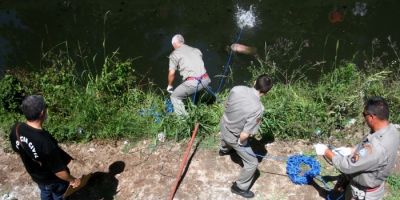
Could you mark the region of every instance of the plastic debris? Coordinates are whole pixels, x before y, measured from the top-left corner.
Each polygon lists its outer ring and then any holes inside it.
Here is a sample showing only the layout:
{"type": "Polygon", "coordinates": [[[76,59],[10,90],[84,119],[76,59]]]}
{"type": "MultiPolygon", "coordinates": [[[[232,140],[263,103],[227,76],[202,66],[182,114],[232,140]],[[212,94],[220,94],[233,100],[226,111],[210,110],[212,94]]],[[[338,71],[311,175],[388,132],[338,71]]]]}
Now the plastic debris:
{"type": "Polygon", "coordinates": [[[84,130],[84,129],[80,127],[77,129],[77,133],[80,135],[82,135],[84,130]]]}
{"type": "Polygon", "coordinates": [[[350,119],[349,119],[345,126],[345,128],[349,128],[356,123],[356,119],[352,118],[350,119]]]}
{"type": "Polygon", "coordinates": [[[165,142],[165,133],[164,132],[160,132],[160,134],[159,132],[157,136],[159,141],[161,142],[165,142]]]}
{"type": "Polygon", "coordinates": [[[318,136],[322,134],[322,133],[321,129],[317,128],[314,132],[314,134],[318,136]]]}

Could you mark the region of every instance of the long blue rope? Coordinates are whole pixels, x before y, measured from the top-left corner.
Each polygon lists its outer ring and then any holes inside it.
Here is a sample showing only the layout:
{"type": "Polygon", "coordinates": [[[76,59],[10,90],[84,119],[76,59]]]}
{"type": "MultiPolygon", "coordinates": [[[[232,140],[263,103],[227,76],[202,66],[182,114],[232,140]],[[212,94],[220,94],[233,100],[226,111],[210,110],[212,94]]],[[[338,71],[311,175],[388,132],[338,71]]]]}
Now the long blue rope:
{"type": "MultiPolygon", "coordinates": [[[[287,164],[292,166],[288,166],[288,171],[293,171],[294,169],[295,168],[299,168],[295,166],[292,165],[299,165],[300,161],[304,161],[305,160],[301,158],[303,157],[297,158],[300,155],[291,156],[293,157],[281,156],[263,155],[252,152],[247,151],[246,148],[243,147],[241,151],[243,151],[250,155],[254,157],[259,157],[263,159],[271,159],[277,161],[288,161],[288,159],[292,160],[291,164],[287,164]],[[294,161],[295,163],[292,162],[294,161]]],[[[343,192],[335,199],[332,198],[334,197],[331,197],[333,190],[329,187],[327,182],[319,175],[316,175],[316,170],[315,172],[311,172],[311,176],[322,183],[325,189],[325,190],[329,191],[328,195],[326,196],[327,200],[342,200],[344,197],[344,192],[343,192]]],[[[303,183],[304,185],[306,180],[300,180],[298,177],[297,179],[293,181],[297,183],[303,183]]],[[[317,162],[319,161],[314,161],[317,162]]],[[[307,182],[309,181],[308,179],[307,182]]]]}
{"type": "Polygon", "coordinates": [[[198,84],[197,84],[195,92],[193,96],[192,102],[195,103],[197,91],[198,91],[198,87],[201,83],[201,78],[199,81],[198,79],[198,84]]]}
{"type": "MultiPolygon", "coordinates": [[[[221,89],[223,84],[224,84],[225,77],[227,76],[229,65],[230,65],[233,54],[233,50],[231,48],[229,56],[227,60],[227,62],[224,67],[224,73],[222,77],[219,85],[215,93],[219,93],[221,89]]],[[[240,39],[243,29],[240,29],[240,30],[235,41],[235,43],[239,43],[238,42],[240,39]]]]}
{"type": "MultiPolygon", "coordinates": [[[[198,80],[198,84],[197,84],[195,93],[193,94],[192,101],[194,103],[196,99],[196,96],[198,91],[198,87],[201,83],[202,85],[201,80],[202,79],[198,80]]],[[[203,86],[209,94],[210,94],[214,97],[216,98],[217,97],[215,93],[213,92],[209,86],[204,87],[204,84],[203,86]]]]}
{"type": "MultiPolygon", "coordinates": [[[[220,83],[216,91],[214,93],[212,90],[209,86],[205,87],[206,91],[215,97],[216,99],[216,94],[219,93],[224,83],[224,81],[227,76],[229,66],[232,60],[233,54],[233,50],[231,49],[226,63],[224,67],[224,72],[221,79],[220,83]]],[[[197,84],[195,93],[194,93],[192,98],[192,102],[195,102],[196,97],[198,90],[198,85],[201,84],[201,80],[198,80],[198,84],[197,84]]],[[[239,32],[237,35],[235,42],[236,44],[240,40],[243,28],[242,30],[241,28],[239,32]]]]}

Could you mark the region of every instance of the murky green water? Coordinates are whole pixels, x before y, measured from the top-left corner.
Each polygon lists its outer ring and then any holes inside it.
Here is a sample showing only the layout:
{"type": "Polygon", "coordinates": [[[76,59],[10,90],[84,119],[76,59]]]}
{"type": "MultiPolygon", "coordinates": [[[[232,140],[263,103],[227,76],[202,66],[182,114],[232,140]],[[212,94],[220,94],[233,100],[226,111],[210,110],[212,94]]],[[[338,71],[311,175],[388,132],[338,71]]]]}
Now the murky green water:
{"type": "MultiPolygon", "coordinates": [[[[68,50],[68,54],[79,62],[83,57],[101,64],[105,54],[109,55],[118,49],[121,58],[136,58],[137,71],[152,79],[160,86],[165,87],[168,64],[167,57],[172,50],[170,39],[176,33],[183,33],[188,44],[202,50],[207,69],[212,77],[223,72],[222,68],[228,57],[227,47],[234,41],[239,31],[234,16],[237,5],[247,10],[252,4],[256,11],[257,23],[254,28],[244,28],[239,42],[257,48],[261,58],[264,54],[264,45],[275,46],[282,48],[302,49],[298,63],[317,62],[327,61],[325,65],[316,65],[316,69],[309,76],[318,76],[320,66],[329,69],[337,54],[337,59],[353,59],[362,65],[364,59],[372,57],[371,41],[380,41],[380,47],[374,47],[374,55],[381,55],[383,51],[389,55],[381,57],[388,63],[393,59],[392,51],[387,45],[387,37],[391,36],[392,41],[400,41],[400,28],[397,22],[400,17],[400,1],[394,0],[346,1],[331,1],[311,0],[307,1],[269,0],[256,0],[239,1],[217,0],[198,1],[190,0],[157,0],[135,1],[121,0],[117,1],[103,0],[15,0],[11,1],[0,1],[0,65],[2,70],[19,66],[30,68],[39,68],[42,55],[52,49],[68,50]]],[[[255,58],[247,55],[234,55],[233,64],[234,73],[241,74],[234,79],[239,83],[250,76],[245,68],[255,58]]],[[[299,66],[295,64],[287,66],[290,70],[299,66]]],[[[213,81],[215,86],[218,81],[213,81]]]]}

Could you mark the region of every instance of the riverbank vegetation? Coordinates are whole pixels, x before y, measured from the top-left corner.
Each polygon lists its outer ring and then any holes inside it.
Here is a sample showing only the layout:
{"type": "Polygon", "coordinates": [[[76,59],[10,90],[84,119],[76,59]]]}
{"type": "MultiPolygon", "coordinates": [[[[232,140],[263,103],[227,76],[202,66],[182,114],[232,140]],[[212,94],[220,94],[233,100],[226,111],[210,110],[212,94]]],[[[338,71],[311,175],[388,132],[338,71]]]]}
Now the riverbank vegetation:
{"type": "MultiPolygon", "coordinates": [[[[203,144],[215,146],[218,139],[219,121],[223,112],[224,102],[228,94],[229,88],[219,93],[214,103],[209,103],[210,95],[203,93],[195,106],[189,99],[186,104],[190,114],[188,118],[180,118],[166,111],[166,101],[169,95],[136,73],[134,60],[120,60],[115,54],[105,59],[100,72],[94,74],[88,70],[78,70],[80,64],[64,54],[47,54],[43,64],[45,70],[29,71],[18,69],[8,72],[0,80],[0,131],[6,138],[10,128],[16,121],[25,121],[18,108],[24,96],[32,94],[43,94],[48,104],[48,120],[44,125],[59,141],[88,141],[96,139],[112,139],[138,141],[142,139],[152,139],[156,141],[160,133],[171,140],[179,140],[190,137],[194,125],[197,121],[201,124],[198,136],[206,136],[203,144]]],[[[260,132],[260,136],[266,140],[281,139],[287,140],[304,139],[314,142],[324,140],[344,138],[353,133],[364,133],[365,129],[362,116],[363,101],[370,96],[379,95],[387,99],[391,107],[391,122],[400,123],[400,66],[382,65],[376,57],[366,62],[364,66],[360,66],[351,61],[342,61],[334,64],[333,71],[317,71],[312,68],[321,63],[301,64],[299,68],[291,72],[285,71],[285,66],[294,64],[301,56],[293,56],[285,62],[275,62],[274,55],[267,53],[248,68],[253,78],[247,82],[249,86],[258,75],[266,73],[273,77],[275,84],[272,90],[262,99],[265,109],[260,132]],[[311,71],[319,74],[317,80],[309,80],[304,72],[311,71]]],[[[399,175],[393,175],[388,181],[392,191],[387,199],[398,199],[399,175]]],[[[399,60],[392,62],[399,64],[399,60]]]]}
{"type": "MultiPolygon", "coordinates": [[[[165,100],[169,97],[166,93],[156,87],[135,72],[134,60],[119,60],[115,54],[105,60],[100,73],[96,74],[85,71],[78,71],[76,62],[68,57],[54,56],[47,60],[45,70],[27,72],[22,70],[9,71],[0,81],[0,127],[6,134],[13,123],[24,120],[19,110],[19,106],[24,96],[31,94],[43,94],[48,104],[49,119],[44,126],[60,141],[76,141],[96,139],[119,139],[124,138],[134,140],[145,138],[156,138],[159,133],[164,133],[167,138],[178,140],[189,136],[196,121],[202,125],[200,131],[202,135],[215,135],[218,131],[219,120],[223,111],[223,104],[227,95],[228,89],[218,94],[217,100],[211,104],[202,103],[202,99],[195,105],[187,101],[190,117],[183,119],[179,118],[172,114],[166,113],[165,100]]],[[[399,71],[375,65],[363,69],[349,61],[340,62],[331,72],[313,72],[321,73],[318,81],[309,81],[303,72],[312,65],[304,65],[297,70],[289,74],[273,61],[269,55],[265,56],[248,68],[254,79],[249,81],[249,86],[258,74],[266,73],[271,75],[276,83],[273,88],[262,100],[265,106],[265,112],[260,132],[263,137],[268,138],[294,139],[301,138],[313,140],[333,136],[341,137],[350,131],[363,131],[361,111],[364,99],[374,95],[380,95],[385,97],[391,105],[391,121],[400,123],[400,90],[399,71]]],[[[203,94],[203,99],[208,99],[207,94],[203,94]]]]}

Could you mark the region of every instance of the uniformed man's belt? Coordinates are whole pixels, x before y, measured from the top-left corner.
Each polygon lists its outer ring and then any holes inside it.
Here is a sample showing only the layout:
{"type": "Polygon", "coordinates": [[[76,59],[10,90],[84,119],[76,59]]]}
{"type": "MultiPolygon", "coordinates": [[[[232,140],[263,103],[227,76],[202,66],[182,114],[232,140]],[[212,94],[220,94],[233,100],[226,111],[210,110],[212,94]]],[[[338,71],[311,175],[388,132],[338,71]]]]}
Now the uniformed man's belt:
{"type": "Polygon", "coordinates": [[[353,181],[353,185],[362,190],[366,192],[373,192],[380,188],[381,185],[379,185],[375,187],[371,188],[363,186],[360,185],[354,182],[353,181]]]}
{"type": "Polygon", "coordinates": [[[185,80],[185,81],[190,80],[200,80],[206,78],[208,78],[209,77],[207,73],[204,74],[199,77],[187,77],[185,80]]]}
{"type": "Polygon", "coordinates": [[[380,186],[379,184],[379,186],[372,188],[370,188],[366,189],[366,192],[373,192],[377,190],[380,186]]]}

